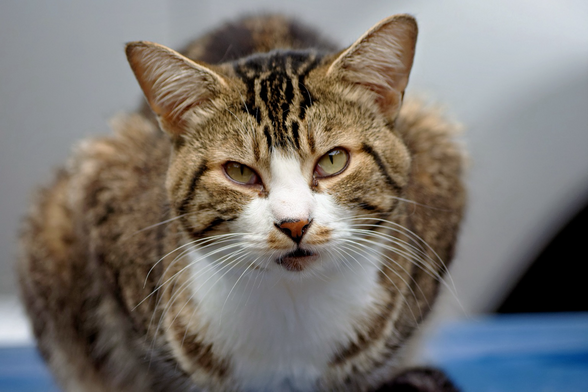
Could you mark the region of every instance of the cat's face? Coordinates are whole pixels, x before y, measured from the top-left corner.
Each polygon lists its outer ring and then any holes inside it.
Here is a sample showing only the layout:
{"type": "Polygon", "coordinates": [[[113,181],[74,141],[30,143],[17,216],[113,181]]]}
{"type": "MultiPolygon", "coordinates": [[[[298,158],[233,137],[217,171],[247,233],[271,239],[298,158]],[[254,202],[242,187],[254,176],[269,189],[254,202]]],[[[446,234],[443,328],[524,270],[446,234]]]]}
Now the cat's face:
{"type": "Polygon", "coordinates": [[[340,56],[323,57],[315,52],[278,52],[251,57],[234,63],[213,67],[193,63],[168,49],[153,44],[139,43],[129,47],[129,57],[134,70],[162,126],[176,141],[168,175],[167,185],[173,209],[180,220],[189,240],[200,245],[200,254],[219,260],[237,271],[252,269],[297,275],[301,273],[341,267],[336,261],[361,251],[353,241],[364,230],[374,230],[376,221],[364,221],[364,216],[386,217],[393,213],[406,182],[410,161],[405,147],[393,131],[391,124],[398,110],[412,61],[416,31],[410,19],[376,27],[340,56]],[[396,52],[388,59],[373,58],[390,42],[396,52]],[[388,36],[394,32],[397,36],[394,41],[388,36]]]}
{"type": "MultiPolygon", "coordinates": [[[[334,94],[328,95],[320,92],[322,86],[312,87],[312,81],[320,82],[320,69],[316,75],[310,75],[306,88],[312,96],[321,96],[306,111],[304,120],[297,115],[282,131],[288,140],[280,146],[276,139],[277,131],[268,120],[257,123],[254,117],[242,110],[243,103],[238,101],[212,114],[210,120],[201,125],[209,131],[188,133],[183,144],[178,147],[172,163],[168,181],[171,196],[178,215],[185,215],[182,222],[192,238],[197,239],[205,236],[233,233],[249,254],[243,261],[264,269],[282,268],[299,271],[341,256],[338,249],[357,234],[349,229],[358,227],[354,217],[366,215],[387,216],[395,207],[402,188],[405,184],[409,158],[404,146],[378,113],[334,94]],[[297,123],[297,136],[292,136],[292,121],[297,123]]],[[[241,96],[246,96],[247,91],[240,91],[241,96]]]]}

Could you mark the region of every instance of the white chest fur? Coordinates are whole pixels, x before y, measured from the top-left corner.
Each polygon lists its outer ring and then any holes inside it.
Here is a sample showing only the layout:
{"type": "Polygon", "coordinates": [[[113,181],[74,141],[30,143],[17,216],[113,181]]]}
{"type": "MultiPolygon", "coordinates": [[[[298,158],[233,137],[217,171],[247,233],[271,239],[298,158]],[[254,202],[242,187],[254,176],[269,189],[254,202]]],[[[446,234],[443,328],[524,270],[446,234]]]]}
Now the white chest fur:
{"type": "Polygon", "coordinates": [[[377,278],[377,269],[366,265],[336,269],[330,276],[306,277],[300,280],[288,279],[263,273],[257,273],[241,277],[236,273],[223,274],[213,269],[204,268],[201,261],[193,271],[194,282],[191,287],[198,305],[198,320],[206,326],[206,340],[212,343],[215,350],[230,359],[235,378],[245,390],[266,391],[312,390],[315,383],[337,351],[353,338],[357,320],[372,308],[374,302],[373,293],[377,278]]]}

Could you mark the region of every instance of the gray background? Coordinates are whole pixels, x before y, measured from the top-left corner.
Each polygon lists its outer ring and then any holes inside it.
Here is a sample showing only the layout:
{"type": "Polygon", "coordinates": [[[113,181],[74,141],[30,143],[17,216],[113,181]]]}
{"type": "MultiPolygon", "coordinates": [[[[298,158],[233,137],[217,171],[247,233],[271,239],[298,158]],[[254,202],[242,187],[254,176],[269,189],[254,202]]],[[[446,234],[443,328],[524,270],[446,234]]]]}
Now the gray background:
{"type": "Polygon", "coordinates": [[[452,273],[458,296],[446,295],[438,311],[440,318],[459,317],[487,311],[496,304],[546,242],[588,198],[588,3],[584,0],[499,0],[488,2],[462,0],[434,1],[299,1],[290,3],[274,1],[223,1],[149,0],[84,2],[0,1],[0,294],[11,296],[15,291],[13,267],[16,250],[16,231],[34,186],[48,181],[55,167],[64,161],[73,144],[84,137],[108,132],[107,120],[118,112],[134,110],[142,97],[123,54],[123,43],[133,40],[152,40],[176,48],[225,19],[247,12],[270,10],[297,15],[343,45],[350,44],[377,21],[394,13],[408,12],[416,16],[420,25],[420,36],[409,90],[444,104],[450,116],[462,122],[467,130],[462,138],[472,157],[469,171],[470,203],[452,273]]]}

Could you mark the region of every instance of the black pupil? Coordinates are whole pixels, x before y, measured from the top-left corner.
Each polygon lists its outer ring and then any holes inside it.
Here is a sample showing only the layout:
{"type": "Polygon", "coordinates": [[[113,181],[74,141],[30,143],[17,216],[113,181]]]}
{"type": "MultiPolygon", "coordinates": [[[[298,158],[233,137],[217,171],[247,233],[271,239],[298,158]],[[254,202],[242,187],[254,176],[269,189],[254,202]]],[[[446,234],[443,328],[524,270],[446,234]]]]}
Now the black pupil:
{"type": "Polygon", "coordinates": [[[338,151],[334,151],[330,153],[329,152],[329,156],[328,154],[331,164],[335,163],[334,162],[334,155],[338,153],[338,151]]]}

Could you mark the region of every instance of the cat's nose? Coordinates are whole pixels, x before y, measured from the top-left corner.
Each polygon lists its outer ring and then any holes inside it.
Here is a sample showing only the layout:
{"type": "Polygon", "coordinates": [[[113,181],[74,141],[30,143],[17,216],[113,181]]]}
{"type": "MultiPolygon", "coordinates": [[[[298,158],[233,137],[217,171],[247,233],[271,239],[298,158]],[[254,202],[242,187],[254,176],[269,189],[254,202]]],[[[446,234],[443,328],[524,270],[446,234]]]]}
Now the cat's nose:
{"type": "Polygon", "coordinates": [[[297,244],[301,241],[303,236],[312,222],[312,220],[305,219],[301,220],[285,220],[275,224],[276,227],[290,238],[297,244]]]}

